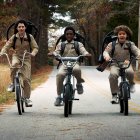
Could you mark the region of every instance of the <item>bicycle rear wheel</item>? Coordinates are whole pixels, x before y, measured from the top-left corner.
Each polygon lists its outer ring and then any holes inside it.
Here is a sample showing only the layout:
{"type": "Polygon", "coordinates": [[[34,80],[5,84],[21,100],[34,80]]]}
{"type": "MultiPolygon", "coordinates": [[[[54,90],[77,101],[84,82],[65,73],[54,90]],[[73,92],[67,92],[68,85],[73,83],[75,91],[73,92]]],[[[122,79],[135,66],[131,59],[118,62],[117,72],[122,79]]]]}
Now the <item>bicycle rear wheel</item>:
{"type": "Polygon", "coordinates": [[[72,89],[70,84],[66,84],[65,86],[64,93],[64,116],[67,117],[68,117],[68,116],[72,109],[71,98],[71,90],[72,92],[71,88],[72,89]]]}
{"type": "Polygon", "coordinates": [[[122,86],[122,91],[123,99],[124,111],[124,115],[128,115],[128,109],[129,111],[128,106],[128,96],[130,93],[129,94],[130,90],[129,92],[129,87],[127,83],[124,83],[122,86]]]}
{"type": "Polygon", "coordinates": [[[18,80],[15,80],[15,89],[16,99],[18,111],[19,115],[22,115],[22,103],[21,94],[21,90],[20,85],[18,80]]]}

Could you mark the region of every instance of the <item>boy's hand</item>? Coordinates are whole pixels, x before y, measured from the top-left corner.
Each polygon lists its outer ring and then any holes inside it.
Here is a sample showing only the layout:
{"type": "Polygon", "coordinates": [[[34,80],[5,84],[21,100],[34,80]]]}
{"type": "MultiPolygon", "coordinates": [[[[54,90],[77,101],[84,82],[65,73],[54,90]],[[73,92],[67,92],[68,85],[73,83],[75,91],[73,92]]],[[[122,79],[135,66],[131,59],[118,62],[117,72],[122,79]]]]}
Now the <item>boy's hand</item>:
{"type": "Polygon", "coordinates": [[[49,56],[53,56],[53,52],[49,52],[48,55],[49,56]]]}
{"type": "Polygon", "coordinates": [[[127,65],[131,62],[129,60],[125,60],[124,63],[126,65],[127,65]]]}
{"type": "Polygon", "coordinates": [[[108,61],[112,58],[110,56],[106,56],[105,58],[104,56],[105,61],[108,61]]]}
{"type": "Polygon", "coordinates": [[[84,56],[88,57],[91,57],[92,55],[89,53],[84,56]]]}

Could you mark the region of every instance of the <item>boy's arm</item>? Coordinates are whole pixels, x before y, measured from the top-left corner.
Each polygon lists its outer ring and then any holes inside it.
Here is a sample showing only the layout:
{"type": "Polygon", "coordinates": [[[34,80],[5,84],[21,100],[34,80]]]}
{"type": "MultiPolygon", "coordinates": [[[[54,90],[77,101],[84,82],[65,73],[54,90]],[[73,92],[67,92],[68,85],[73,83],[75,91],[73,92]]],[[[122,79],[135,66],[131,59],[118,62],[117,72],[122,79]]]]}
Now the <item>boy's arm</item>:
{"type": "Polygon", "coordinates": [[[38,52],[39,47],[38,46],[33,36],[31,35],[30,34],[31,42],[32,54],[31,52],[32,56],[35,56],[38,52]]]}
{"type": "Polygon", "coordinates": [[[77,42],[79,43],[79,46],[80,54],[84,55],[88,55],[90,53],[88,52],[87,52],[84,46],[81,42],[77,42]]]}
{"type": "Polygon", "coordinates": [[[106,61],[109,61],[111,57],[110,54],[112,50],[112,42],[110,42],[106,47],[103,53],[103,56],[106,61]]]}
{"type": "Polygon", "coordinates": [[[8,48],[9,49],[13,46],[13,42],[14,38],[15,35],[13,35],[6,43],[3,47],[0,53],[3,54],[3,53],[7,53],[8,48]]]}
{"type": "Polygon", "coordinates": [[[140,60],[140,49],[137,47],[136,46],[133,41],[132,43],[131,41],[131,48],[132,54],[134,54],[138,60],[139,58],[140,60]]]}
{"type": "Polygon", "coordinates": [[[57,48],[53,51],[53,55],[56,56],[59,54],[60,56],[61,52],[61,42],[55,47],[57,48]]]}

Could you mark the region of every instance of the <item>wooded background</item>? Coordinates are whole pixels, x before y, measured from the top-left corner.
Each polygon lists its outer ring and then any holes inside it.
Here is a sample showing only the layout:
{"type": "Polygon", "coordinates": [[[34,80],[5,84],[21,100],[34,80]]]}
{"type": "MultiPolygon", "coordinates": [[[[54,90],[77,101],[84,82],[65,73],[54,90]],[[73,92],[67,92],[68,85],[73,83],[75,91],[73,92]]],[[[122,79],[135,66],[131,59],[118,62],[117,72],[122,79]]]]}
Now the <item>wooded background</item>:
{"type": "MultiPolygon", "coordinates": [[[[78,32],[84,36],[86,40],[86,48],[92,55],[92,59],[88,61],[88,65],[94,65],[98,64],[98,58],[102,44],[104,36],[106,34],[114,29],[114,27],[123,24],[128,25],[132,29],[133,33],[132,39],[137,45],[138,39],[138,22],[139,4],[139,0],[0,0],[0,39],[1,41],[6,39],[6,32],[8,27],[14,22],[22,18],[28,20],[32,22],[38,27],[39,33],[36,39],[39,46],[39,52],[36,58],[35,64],[36,63],[37,68],[50,64],[50,60],[47,55],[48,51],[48,32],[51,28],[55,29],[59,29],[61,27],[65,27],[69,25],[74,26],[77,32],[78,32]],[[71,16],[74,21],[73,23],[69,23],[69,22],[62,19],[54,19],[53,14],[58,13],[65,17],[67,15],[71,16]]],[[[2,43],[1,46],[2,48],[2,43]]]]}

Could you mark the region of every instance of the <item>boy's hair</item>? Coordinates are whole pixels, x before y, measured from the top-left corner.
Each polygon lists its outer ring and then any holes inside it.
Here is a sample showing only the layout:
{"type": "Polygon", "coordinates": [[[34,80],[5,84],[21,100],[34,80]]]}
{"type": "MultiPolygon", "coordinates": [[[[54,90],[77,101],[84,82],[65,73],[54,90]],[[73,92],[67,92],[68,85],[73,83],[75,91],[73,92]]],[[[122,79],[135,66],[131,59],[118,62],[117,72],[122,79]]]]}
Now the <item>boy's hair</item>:
{"type": "Polygon", "coordinates": [[[116,27],[115,26],[114,33],[116,35],[118,35],[119,31],[122,31],[126,32],[127,36],[127,39],[131,39],[133,32],[132,31],[128,26],[124,25],[120,25],[116,27]]]}
{"type": "Polygon", "coordinates": [[[66,31],[70,30],[73,31],[73,32],[75,36],[75,31],[73,27],[69,26],[67,27],[66,27],[64,31],[64,35],[66,35],[66,31]]]}
{"type": "Polygon", "coordinates": [[[19,23],[23,23],[25,26],[26,28],[27,26],[27,22],[26,21],[22,19],[22,20],[17,21],[15,25],[15,27],[17,27],[19,23]]]}
{"type": "Polygon", "coordinates": [[[15,29],[17,33],[17,28],[19,23],[21,23],[25,25],[26,28],[27,26],[27,22],[25,20],[21,19],[22,20],[17,21],[15,25],[15,29]]]}

